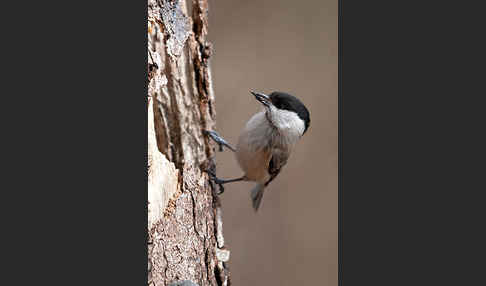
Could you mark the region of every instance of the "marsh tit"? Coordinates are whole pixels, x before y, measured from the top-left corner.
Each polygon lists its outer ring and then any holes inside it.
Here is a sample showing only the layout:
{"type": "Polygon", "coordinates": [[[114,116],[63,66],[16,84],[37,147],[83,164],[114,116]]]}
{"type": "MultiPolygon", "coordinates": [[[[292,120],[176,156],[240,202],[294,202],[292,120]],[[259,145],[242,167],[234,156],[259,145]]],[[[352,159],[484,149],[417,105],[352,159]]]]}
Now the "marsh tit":
{"type": "Polygon", "coordinates": [[[224,146],[235,152],[236,158],[244,174],[241,178],[225,180],[217,178],[214,173],[210,173],[212,180],[220,186],[220,191],[224,191],[222,184],[239,181],[253,181],[258,184],[251,191],[252,206],[257,211],[261,203],[264,191],[270,182],[274,180],[286,163],[295,144],[305,133],[309,127],[310,121],[310,114],[304,104],[297,98],[289,94],[281,92],[273,92],[269,95],[251,91],[254,96],[264,107],[262,111],[252,116],[241,133],[235,149],[215,131],[208,131],[204,132],[217,142],[222,152],[224,146]]]}

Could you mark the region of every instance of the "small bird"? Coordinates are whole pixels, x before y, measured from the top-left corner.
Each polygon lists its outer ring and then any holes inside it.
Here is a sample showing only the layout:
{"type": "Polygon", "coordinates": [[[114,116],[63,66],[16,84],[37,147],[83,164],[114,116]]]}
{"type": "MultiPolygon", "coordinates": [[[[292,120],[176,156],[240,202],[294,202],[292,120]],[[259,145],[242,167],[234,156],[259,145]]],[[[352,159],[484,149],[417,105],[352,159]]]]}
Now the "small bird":
{"type": "Polygon", "coordinates": [[[305,133],[310,126],[310,114],[305,105],[297,98],[287,93],[281,92],[272,92],[269,96],[261,93],[250,91],[263,106],[263,110],[252,116],[241,133],[235,149],[215,131],[205,131],[219,146],[221,152],[224,146],[235,152],[236,158],[244,173],[242,177],[228,180],[218,179],[214,173],[209,172],[212,180],[220,186],[221,194],[224,190],[223,184],[239,181],[252,181],[258,183],[251,191],[252,204],[255,211],[259,209],[265,189],[271,181],[275,179],[287,161],[294,146],[305,133]]]}

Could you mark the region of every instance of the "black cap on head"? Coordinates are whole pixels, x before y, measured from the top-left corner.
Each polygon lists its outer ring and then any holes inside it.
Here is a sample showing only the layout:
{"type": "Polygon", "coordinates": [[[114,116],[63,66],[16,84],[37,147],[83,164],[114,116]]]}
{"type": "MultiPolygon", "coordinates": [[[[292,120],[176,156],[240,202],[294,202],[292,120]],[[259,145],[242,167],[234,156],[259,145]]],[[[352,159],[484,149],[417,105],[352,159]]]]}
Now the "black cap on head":
{"type": "Polygon", "coordinates": [[[282,92],[272,92],[269,96],[270,100],[272,101],[273,105],[279,109],[287,110],[295,112],[305,123],[305,128],[304,133],[306,132],[310,124],[310,113],[302,102],[296,97],[286,93],[282,92]]]}

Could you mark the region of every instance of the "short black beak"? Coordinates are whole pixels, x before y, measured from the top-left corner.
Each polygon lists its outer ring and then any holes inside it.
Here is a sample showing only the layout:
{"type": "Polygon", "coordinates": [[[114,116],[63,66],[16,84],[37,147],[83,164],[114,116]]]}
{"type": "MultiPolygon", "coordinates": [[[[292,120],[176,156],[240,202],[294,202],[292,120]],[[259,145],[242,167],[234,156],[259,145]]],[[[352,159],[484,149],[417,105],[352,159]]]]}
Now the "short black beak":
{"type": "Polygon", "coordinates": [[[267,107],[269,107],[271,105],[271,101],[269,97],[268,96],[264,94],[251,91],[250,91],[255,97],[260,102],[267,107]]]}

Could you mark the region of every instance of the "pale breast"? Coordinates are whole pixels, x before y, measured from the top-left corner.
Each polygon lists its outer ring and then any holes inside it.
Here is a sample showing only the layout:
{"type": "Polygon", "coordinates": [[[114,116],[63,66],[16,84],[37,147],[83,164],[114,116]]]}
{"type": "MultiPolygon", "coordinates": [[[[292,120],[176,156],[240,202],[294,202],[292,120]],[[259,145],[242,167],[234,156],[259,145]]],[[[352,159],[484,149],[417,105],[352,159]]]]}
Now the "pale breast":
{"type": "Polygon", "coordinates": [[[269,147],[269,141],[273,137],[267,132],[271,131],[266,120],[263,112],[254,115],[248,122],[239,138],[236,148],[236,158],[241,168],[249,180],[263,182],[269,178],[268,170],[268,166],[271,155],[271,151],[269,147]]]}
{"type": "Polygon", "coordinates": [[[272,150],[277,150],[284,153],[288,156],[292,148],[302,134],[304,129],[304,125],[303,121],[299,119],[295,113],[281,110],[272,110],[271,118],[273,122],[269,122],[264,112],[260,112],[254,115],[247,123],[237,143],[235,155],[240,166],[249,180],[260,182],[266,182],[270,177],[268,170],[269,163],[272,156],[272,150]]]}

